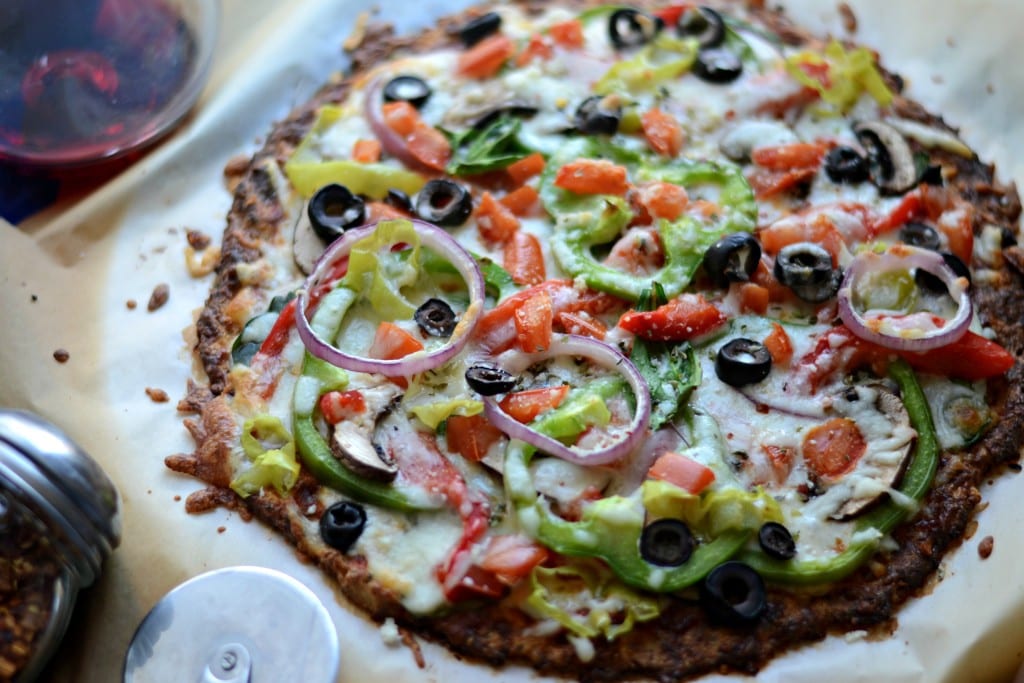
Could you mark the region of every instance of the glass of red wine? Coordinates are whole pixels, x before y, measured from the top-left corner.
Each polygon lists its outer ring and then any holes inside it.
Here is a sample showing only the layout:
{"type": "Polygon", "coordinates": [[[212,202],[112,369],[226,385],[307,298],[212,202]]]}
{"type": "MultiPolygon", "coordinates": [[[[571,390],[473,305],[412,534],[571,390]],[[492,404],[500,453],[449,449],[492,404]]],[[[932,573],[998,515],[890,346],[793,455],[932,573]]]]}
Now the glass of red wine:
{"type": "Polygon", "coordinates": [[[219,20],[219,0],[0,0],[0,161],[28,168],[70,169],[116,159],[154,143],[175,126],[196,102],[205,81],[217,36],[219,20]]]}

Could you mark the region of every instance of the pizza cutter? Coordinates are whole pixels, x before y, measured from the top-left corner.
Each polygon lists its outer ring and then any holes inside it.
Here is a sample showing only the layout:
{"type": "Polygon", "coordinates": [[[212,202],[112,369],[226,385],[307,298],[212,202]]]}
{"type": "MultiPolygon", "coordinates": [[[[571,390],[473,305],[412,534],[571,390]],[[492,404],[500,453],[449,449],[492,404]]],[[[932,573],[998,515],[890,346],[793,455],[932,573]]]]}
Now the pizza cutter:
{"type": "Polygon", "coordinates": [[[244,566],[221,569],[197,576],[172,590],[158,602],[140,624],[128,649],[124,667],[123,683],[279,683],[283,681],[302,681],[310,683],[335,683],[339,670],[339,650],[337,630],[326,608],[306,586],[286,574],[266,568],[244,566]]]}

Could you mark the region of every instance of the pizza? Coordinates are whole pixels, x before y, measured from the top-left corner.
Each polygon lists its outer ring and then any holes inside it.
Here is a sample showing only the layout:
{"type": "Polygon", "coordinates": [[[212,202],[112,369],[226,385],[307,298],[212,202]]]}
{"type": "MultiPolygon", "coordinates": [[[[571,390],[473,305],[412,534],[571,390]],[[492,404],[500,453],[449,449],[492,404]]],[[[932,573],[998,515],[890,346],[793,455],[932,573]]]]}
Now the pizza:
{"type": "Polygon", "coordinates": [[[459,657],[489,665],[524,664],[542,673],[591,680],[686,679],[720,671],[755,672],[778,654],[833,634],[891,627],[901,605],[927,588],[945,555],[965,539],[985,478],[1019,458],[1024,255],[1017,245],[1020,200],[941,118],[902,95],[903,82],[863,46],[811,36],[762,3],[604,5],[593,2],[523,2],[471,9],[411,38],[370,23],[352,40],[352,67],[278,125],[237,177],[212,288],[196,323],[196,357],[203,370],[181,402],[196,451],[167,457],[167,466],[206,482],[185,504],[189,513],[224,506],[269,524],[333,579],[349,600],[390,631],[440,642],[459,657]]]}

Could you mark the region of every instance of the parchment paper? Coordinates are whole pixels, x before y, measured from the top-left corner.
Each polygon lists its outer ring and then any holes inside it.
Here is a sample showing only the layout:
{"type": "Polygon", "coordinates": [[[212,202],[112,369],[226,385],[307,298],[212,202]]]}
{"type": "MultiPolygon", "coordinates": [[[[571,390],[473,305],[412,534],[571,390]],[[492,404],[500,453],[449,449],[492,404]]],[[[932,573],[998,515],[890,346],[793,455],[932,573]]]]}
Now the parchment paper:
{"type": "MultiPolygon", "coordinates": [[[[75,620],[47,680],[106,683],[120,679],[124,654],[137,623],[161,596],[186,579],[212,569],[242,563],[285,570],[314,590],[332,613],[341,635],[342,681],[387,681],[533,680],[523,669],[491,670],[457,662],[442,649],[425,643],[426,670],[417,669],[407,648],[385,646],[374,624],[351,611],[316,570],[298,560],[291,549],[261,526],[222,510],[198,517],[184,514],[183,499],[199,485],[164,469],[163,456],[192,449],[174,407],[193,368],[184,332],[204,299],[210,280],[189,278],[184,264],[185,228],[198,229],[218,239],[230,201],[220,174],[227,159],[254,150],[270,126],[342,65],[340,45],[358,13],[371,5],[367,0],[224,0],[225,24],[211,82],[186,126],[132,168],[74,207],[60,206],[16,229],[0,224],[0,405],[32,409],[62,427],[103,465],[123,495],[124,539],[96,585],[81,596],[75,620]],[[170,285],[170,300],[162,309],[147,313],[146,302],[158,282],[170,285]],[[146,397],[146,387],[165,389],[172,400],[158,404],[146,397]],[[58,365],[51,354],[60,347],[71,353],[69,362],[58,365]]],[[[900,611],[896,633],[881,642],[834,637],[776,660],[758,676],[764,681],[1009,681],[1024,658],[1023,508],[1017,503],[1024,480],[1011,472],[983,490],[987,507],[977,516],[978,530],[943,566],[933,591],[900,611]],[[981,561],[976,546],[988,534],[995,538],[994,554],[981,561]]],[[[856,37],[881,51],[884,63],[907,77],[910,93],[962,129],[964,139],[1000,167],[1000,178],[1024,181],[1024,157],[1017,154],[1024,142],[1024,73],[1019,64],[1019,27],[1024,25],[1024,6],[1014,0],[992,0],[986,3],[864,0],[852,3],[860,22],[856,37]]],[[[432,0],[418,3],[386,2],[382,14],[409,31],[468,2],[432,0]]],[[[799,0],[787,3],[798,21],[843,36],[835,5],[799,0]]]]}

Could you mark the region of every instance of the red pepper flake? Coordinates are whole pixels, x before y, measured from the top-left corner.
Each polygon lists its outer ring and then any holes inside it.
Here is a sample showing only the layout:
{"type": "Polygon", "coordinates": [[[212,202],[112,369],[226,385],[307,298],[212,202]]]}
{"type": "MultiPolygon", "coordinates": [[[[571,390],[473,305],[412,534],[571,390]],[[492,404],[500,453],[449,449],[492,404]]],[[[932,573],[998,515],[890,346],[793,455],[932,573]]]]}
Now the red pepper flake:
{"type": "Polygon", "coordinates": [[[66,363],[70,358],[70,354],[66,349],[60,348],[53,352],[53,356],[55,360],[59,363],[66,363]]]}
{"type": "Polygon", "coordinates": [[[226,527],[224,526],[220,526],[216,529],[219,534],[223,534],[226,530],[226,527]]]}
{"type": "Polygon", "coordinates": [[[981,559],[988,559],[993,552],[994,544],[994,537],[990,535],[982,539],[978,546],[978,553],[981,559]]]}
{"type": "Polygon", "coordinates": [[[169,298],[169,285],[165,283],[161,283],[156,286],[153,291],[147,305],[147,309],[149,312],[153,312],[165,305],[169,298]]]}
{"type": "Polygon", "coordinates": [[[158,388],[146,387],[145,392],[154,403],[166,403],[169,399],[168,394],[163,390],[158,388]]]}

